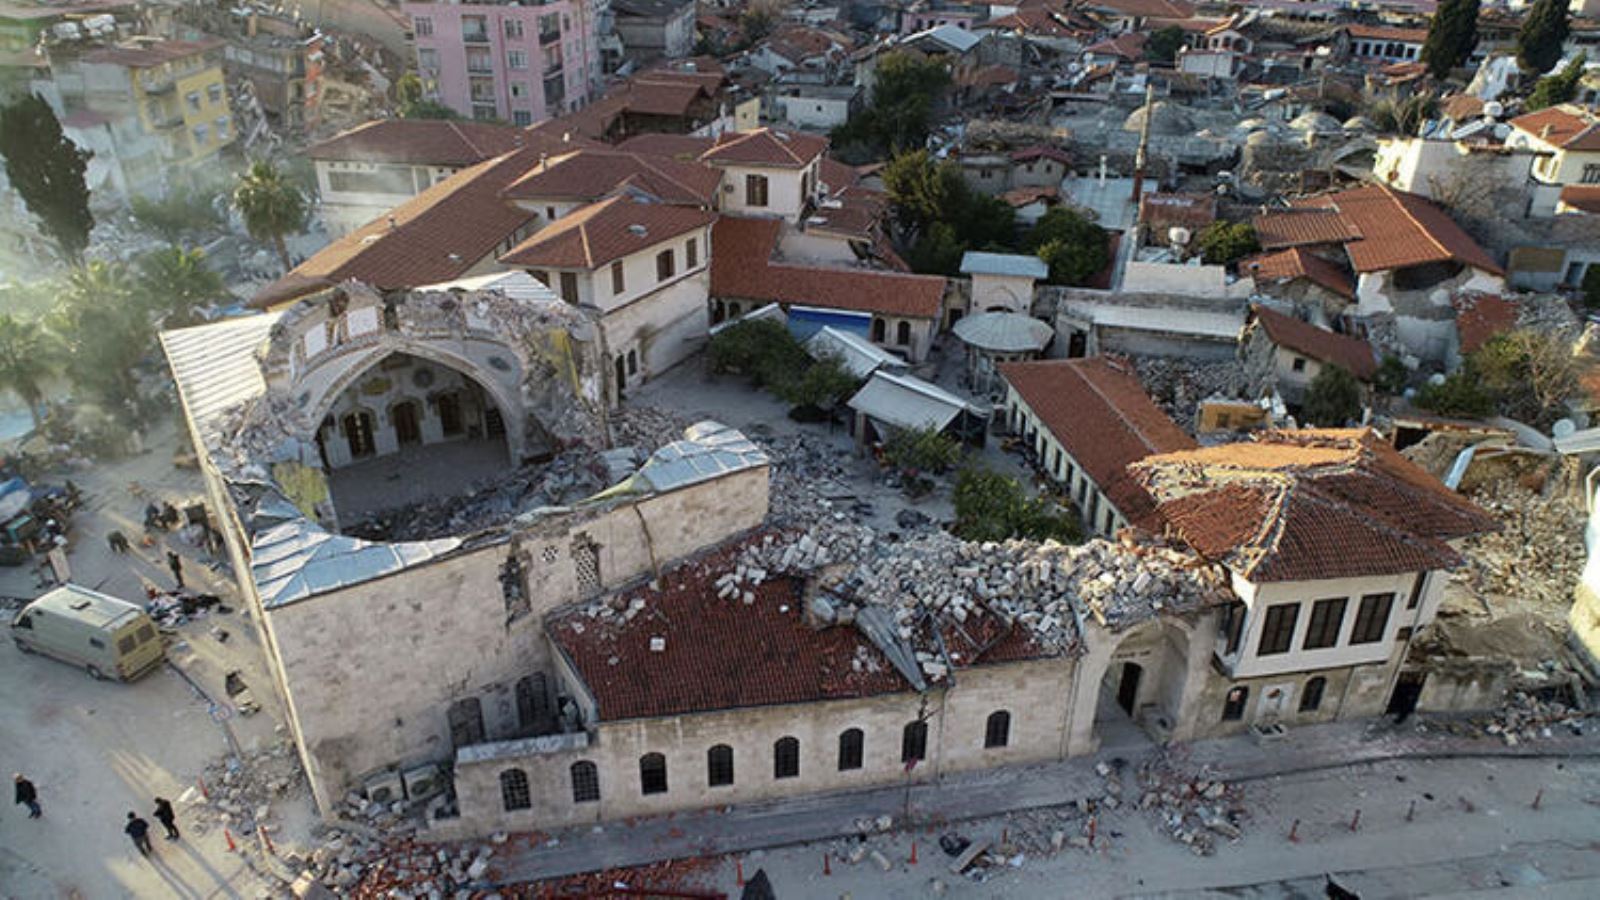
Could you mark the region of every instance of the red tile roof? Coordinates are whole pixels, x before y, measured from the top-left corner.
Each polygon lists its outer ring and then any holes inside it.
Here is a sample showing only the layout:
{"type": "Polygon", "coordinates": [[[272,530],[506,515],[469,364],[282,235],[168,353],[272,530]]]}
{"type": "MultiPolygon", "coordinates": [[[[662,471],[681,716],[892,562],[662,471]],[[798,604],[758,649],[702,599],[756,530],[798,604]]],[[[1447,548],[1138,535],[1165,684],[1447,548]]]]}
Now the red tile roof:
{"type": "Polygon", "coordinates": [[[1485,100],[1469,94],[1455,94],[1442,101],[1441,110],[1445,117],[1457,123],[1462,123],[1482,115],[1485,105],[1485,100]]]}
{"type": "Polygon", "coordinates": [[[1361,237],[1360,233],[1351,222],[1334,210],[1315,208],[1293,208],[1262,213],[1254,217],[1253,224],[1260,244],[1266,251],[1296,246],[1341,243],[1361,237]]]}
{"type": "Polygon", "coordinates": [[[1456,324],[1461,354],[1471,353],[1481,348],[1490,338],[1514,328],[1518,320],[1518,309],[1516,304],[1498,295],[1482,294],[1459,294],[1451,299],[1456,312],[1456,324]]]}
{"type": "Polygon", "coordinates": [[[313,145],[305,153],[313,159],[405,163],[417,165],[456,166],[471,165],[517,149],[533,142],[556,145],[552,137],[514,127],[467,121],[404,119],[389,119],[369,122],[313,145]]]}
{"type": "Polygon", "coordinates": [[[751,132],[731,132],[721,135],[712,149],[701,155],[702,161],[717,164],[776,166],[788,168],[801,168],[813,161],[827,148],[828,142],[824,137],[767,128],[762,128],[751,132]]]}
{"type": "Polygon", "coordinates": [[[1562,105],[1528,113],[1510,120],[1510,125],[1534,136],[1552,145],[1566,150],[1589,151],[1600,150],[1600,118],[1578,106],[1562,105]]]}
{"type": "Polygon", "coordinates": [[[1122,60],[1133,61],[1142,60],[1144,46],[1148,36],[1142,32],[1127,32],[1099,42],[1085,49],[1083,53],[1117,57],[1122,60]]]}
{"type": "Polygon", "coordinates": [[[1009,190],[1001,195],[1001,199],[1009,205],[1019,208],[1024,207],[1038,201],[1046,201],[1047,205],[1051,205],[1059,201],[1059,190],[1055,187],[1025,187],[1009,190]]]}
{"type": "Polygon", "coordinates": [[[1377,364],[1373,347],[1366,341],[1324,329],[1260,305],[1252,305],[1250,315],[1266,332],[1269,339],[1275,344],[1321,362],[1341,366],[1359,379],[1369,380],[1376,374],[1377,364]]]}
{"type": "Polygon", "coordinates": [[[1216,197],[1211,194],[1189,194],[1152,192],[1144,194],[1140,199],[1139,221],[1147,224],[1157,231],[1157,241],[1166,239],[1166,229],[1173,226],[1187,227],[1197,235],[1198,231],[1216,220],[1216,197]]]}
{"type": "Polygon", "coordinates": [[[502,195],[509,199],[562,199],[592,201],[625,187],[645,193],[663,202],[707,206],[713,204],[722,177],[720,172],[704,165],[607,149],[583,149],[544,160],[506,188],[502,195]]]}
{"type": "Polygon", "coordinates": [[[1052,11],[1040,8],[1023,8],[1009,14],[973,25],[973,31],[994,30],[1015,31],[1030,34],[1055,37],[1070,36],[1082,32],[1057,19],[1052,11]]]}
{"type": "Polygon", "coordinates": [[[670,239],[710,225],[715,219],[715,213],[693,207],[641,202],[625,196],[616,196],[588,205],[550,224],[498,258],[503,264],[536,268],[579,269],[592,270],[670,239]]]}
{"type": "Polygon", "coordinates": [[[778,220],[747,218],[723,215],[714,226],[712,240],[711,295],[722,298],[736,298],[860,311],[912,318],[938,318],[942,307],[945,278],[860,269],[778,263],[771,260],[782,226],[778,220]]]}
{"type": "Polygon", "coordinates": [[[1355,284],[1350,275],[1337,265],[1301,247],[1293,247],[1286,250],[1258,255],[1239,261],[1239,272],[1251,274],[1257,283],[1291,281],[1304,278],[1336,294],[1351,299],[1355,298],[1355,284]]]}
{"type": "Polygon", "coordinates": [[[842,625],[812,630],[802,619],[802,586],[796,579],[780,578],[753,588],[754,603],[719,599],[714,580],[733,568],[732,558],[686,564],[662,575],[660,592],[644,588],[627,595],[646,604],[631,621],[599,622],[580,610],[552,616],[547,632],[595,699],[598,718],[604,722],[783,704],[866,697],[913,690],[881,651],[856,628],[842,625]],[[664,650],[651,651],[651,638],[665,639],[664,650]],[[851,664],[858,658],[864,661],[859,672],[851,664]]]}
{"type": "Polygon", "coordinates": [[[264,307],[284,303],[352,278],[381,289],[408,288],[462,277],[534,215],[500,199],[500,191],[538,161],[534,150],[524,149],[463,169],[376,220],[336,240],[252,297],[251,306],[264,307]]]}
{"type": "Polygon", "coordinates": [[[1436,262],[1452,261],[1495,274],[1502,274],[1502,270],[1485,251],[1442,210],[1422,197],[1379,185],[1369,185],[1303,201],[1296,205],[1334,210],[1360,234],[1360,238],[1345,242],[1345,248],[1357,273],[1381,271],[1436,262]]]}
{"type": "Polygon", "coordinates": [[[226,47],[226,41],[216,37],[206,37],[195,41],[169,40],[152,43],[137,43],[96,48],[83,53],[79,58],[82,63],[118,65],[135,69],[150,68],[198,54],[226,47]]]}
{"type": "Polygon", "coordinates": [[[1564,186],[1559,195],[1559,202],[1568,207],[1588,213],[1600,213],[1600,185],[1588,185],[1575,184],[1564,186]]]}
{"type": "Polygon", "coordinates": [[[846,188],[857,185],[860,180],[860,175],[853,167],[829,158],[825,157],[819,164],[819,178],[821,182],[831,193],[838,193],[846,188]]]}
{"type": "Polygon", "coordinates": [[[1376,40],[1420,44],[1426,41],[1428,29],[1411,29],[1393,28],[1355,23],[1342,26],[1350,37],[1366,40],[1376,40]]]}
{"type": "Polygon", "coordinates": [[[626,152],[691,161],[697,159],[705,152],[715,145],[715,138],[678,134],[656,133],[645,133],[625,140],[616,146],[617,150],[626,152]]]}
{"type": "Polygon", "coordinates": [[[1147,18],[1151,17],[1177,19],[1192,18],[1195,12],[1194,6],[1184,0],[1089,0],[1082,6],[1087,9],[1104,9],[1127,16],[1147,18]]]}
{"type": "Polygon", "coordinates": [[[1136,526],[1149,527],[1153,503],[1149,495],[1126,474],[1127,465],[1148,456],[1193,448],[1196,443],[1154,404],[1129,368],[1104,356],[1079,359],[1002,363],[998,371],[1066,451],[1102,491],[1123,517],[1136,526]]]}
{"type": "Polygon", "coordinates": [[[1016,151],[1011,154],[1012,161],[1024,163],[1040,159],[1050,159],[1061,163],[1067,166],[1071,166],[1072,158],[1068,152],[1058,147],[1047,145],[1032,145],[1016,151]]]}
{"type": "Polygon", "coordinates": [[[1409,461],[1368,429],[1342,430],[1273,431],[1256,435],[1252,441],[1152,457],[1130,466],[1130,474],[1156,498],[1159,519],[1202,556],[1219,561],[1250,582],[1263,583],[1396,574],[1453,567],[1461,559],[1446,541],[1498,528],[1494,519],[1409,461]]]}

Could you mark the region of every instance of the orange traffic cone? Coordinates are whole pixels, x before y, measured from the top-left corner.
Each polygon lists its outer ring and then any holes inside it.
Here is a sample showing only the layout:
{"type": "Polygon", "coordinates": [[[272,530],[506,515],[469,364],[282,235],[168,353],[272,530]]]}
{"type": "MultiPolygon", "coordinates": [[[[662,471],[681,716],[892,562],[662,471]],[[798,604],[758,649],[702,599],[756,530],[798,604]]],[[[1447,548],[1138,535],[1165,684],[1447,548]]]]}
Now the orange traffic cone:
{"type": "Polygon", "coordinates": [[[237,852],[238,850],[237,846],[230,831],[225,826],[224,831],[228,852],[237,852]]]}
{"type": "Polygon", "coordinates": [[[736,860],[736,884],[740,887],[745,887],[746,883],[743,873],[742,866],[742,860],[736,860]]]}

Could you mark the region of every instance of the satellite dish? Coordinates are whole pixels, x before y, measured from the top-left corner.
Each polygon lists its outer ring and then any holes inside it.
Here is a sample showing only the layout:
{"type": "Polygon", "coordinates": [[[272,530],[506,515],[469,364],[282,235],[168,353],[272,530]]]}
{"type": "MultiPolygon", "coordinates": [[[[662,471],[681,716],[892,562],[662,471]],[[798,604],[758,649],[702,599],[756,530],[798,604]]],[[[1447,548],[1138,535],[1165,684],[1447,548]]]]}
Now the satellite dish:
{"type": "Polygon", "coordinates": [[[1552,437],[1560,439],[1569,437],[1576,433],[1577,427],[1574,421],[1569,418],[1562,418],[1553,423],[1552,428],[1552,437]]]}
{"type": "Polygon", "coordinates": [[[1168,234],[1169,241],[1174,244],[1187,245],[1191,237],[1191,233],[1189,229],[1181,226],[1174,226],[1169,229],[1168,234]]]}
{"type": "Polygon", "coordinates": [[[1492,130],[1496,138],[1503,140],[1510,136],[1512,130],[1509,125],[1502,123],[1497,123],[1492,130]]]}
{"type": "Polygon", "coordinates": [[[1435,373],[1428,378],[1428,383],[1434,386],[1439,386],[1444,384],[1447,378],[1441,373],[1435,373]]]}
{"type": "Polygon", "coordinates": [[[1483,109],[1484,115],[1490,118],[1498,118],[1504,114],[1504,106],[1498,101],[1489,101],[1484,104],[1483,109]]]}

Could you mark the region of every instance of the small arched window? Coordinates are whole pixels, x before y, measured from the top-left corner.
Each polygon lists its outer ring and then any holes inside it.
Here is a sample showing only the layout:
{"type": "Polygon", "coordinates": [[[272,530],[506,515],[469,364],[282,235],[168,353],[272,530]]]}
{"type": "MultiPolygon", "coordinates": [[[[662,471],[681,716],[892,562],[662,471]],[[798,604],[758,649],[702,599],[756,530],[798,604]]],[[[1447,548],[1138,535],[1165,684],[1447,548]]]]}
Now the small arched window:
{"type": "Polygon", "coordinates": [[[897,345],[904,346],[909,345],[911,341],[911,327],[909,322],[902,321],[897,324],[897,334],[896,341],[897,345]]]}
{"type": "Polygon", "coordinates": [[[799,742],[797,738],[790,736],[786,736],[777,741],[774,746],[774,777],[778,779],[793,778],[799,776],[799,742]]]}
{"type": "Polygon", "coordinates": [[[734,759],[733,750],[730,745],[720,744],[710,748],[707,759],[708,769],[708,784],[713,787],[724,786],[731,786],[734,782],[734,759]]]}
{"type": "Polygon", "coordinates": [[[1299,711],[1303,713],[1308,712],[1313,712],[1319,709],[1326,687],[1326,679],[1320,675],[1308,680],[1304,686],[1299,705],[1299,711]]]}
{"type": "Polygon", "coordinates": [[[886,321],[880,318],[874,318],[871,328],[871,341],[882,343],[885,339],[886,333],[886,321]]]}
{"type": "Polygon", "coordinates": [[[499,776],[502,795],[503,810],[508,811],[531,809],[531,796],[527,776],[523,770],[515,768],[502,771],[499,776]]]}
{"type": "Polygon", "coordinates": [[[984,744],[985,748],[1001,748],[1009,745],[1009,733],[1011,717],[1009,711],[1001,710],[992,713],[987,717],[984,744]]]}
{"type": "Polygon", "coordinates": [[[596,764],[590,761],[579,761],[572,764],[570,768],[570,776],[574,802],[578,803],[595,802],[600,799],[600,793],[597,768],[596,764]]]}
{"type": "Polygon", "coordinates": [[[640,757],[640,774],[641,792],[646,795],[666,793],[668,789],[667,767],[664,756],[659,753],[650,753],[640,757]]]}
{"type": "Polygon", "coordinates": [[[864,747],[864,732],[858,728],[850,728],[841,733],[839,737],[839,746],[838,769],[842,771],[862,769],[863,765],[864,747]]]}
{"type": "Polygon", "coordinates": [[[901,761],[905,763],[926,759],[926,749],[928,729],[926,722],[918,720],[909,723],[903,728],[902,751],[901,761]]]}

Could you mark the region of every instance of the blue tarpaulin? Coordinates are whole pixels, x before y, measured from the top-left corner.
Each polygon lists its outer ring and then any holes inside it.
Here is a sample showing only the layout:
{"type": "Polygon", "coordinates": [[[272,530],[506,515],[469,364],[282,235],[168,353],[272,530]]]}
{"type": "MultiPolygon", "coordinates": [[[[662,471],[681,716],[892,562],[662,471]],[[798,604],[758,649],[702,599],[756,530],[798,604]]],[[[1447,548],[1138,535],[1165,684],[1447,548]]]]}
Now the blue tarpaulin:
{"type": "Polygon", "coordinates": [[[870,313],[848,311],[793,305],[788,308],[788,326],[791,332],[799,341],[804,342],[825,326],[830,326],[838,330],[851,333],[869,340],[872,317],[870,313]]]}

